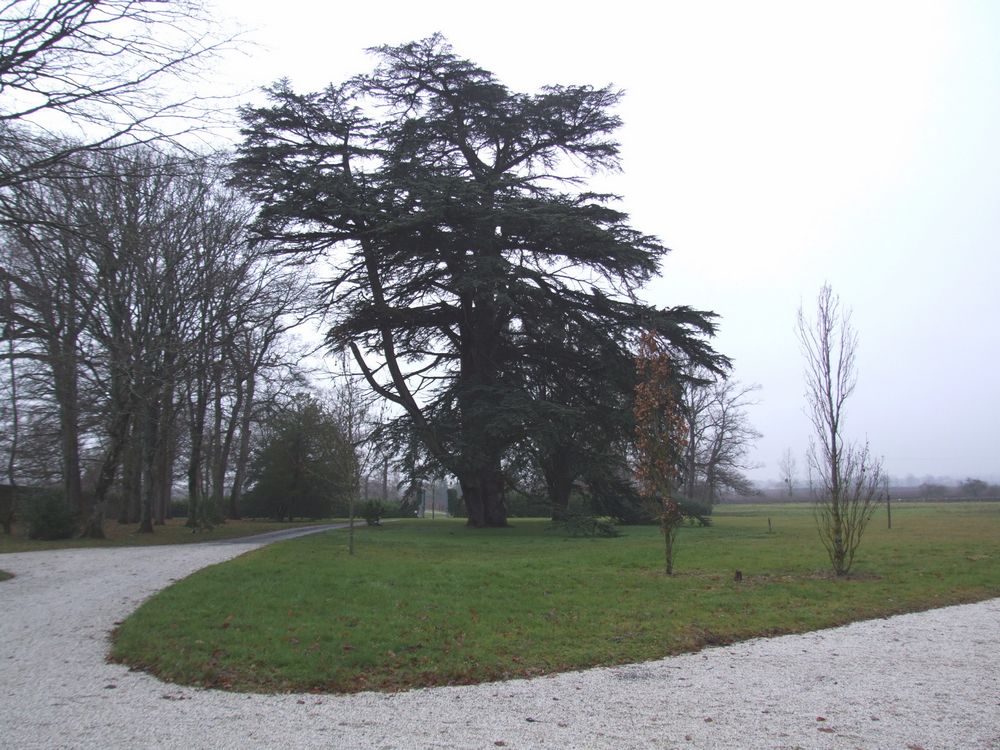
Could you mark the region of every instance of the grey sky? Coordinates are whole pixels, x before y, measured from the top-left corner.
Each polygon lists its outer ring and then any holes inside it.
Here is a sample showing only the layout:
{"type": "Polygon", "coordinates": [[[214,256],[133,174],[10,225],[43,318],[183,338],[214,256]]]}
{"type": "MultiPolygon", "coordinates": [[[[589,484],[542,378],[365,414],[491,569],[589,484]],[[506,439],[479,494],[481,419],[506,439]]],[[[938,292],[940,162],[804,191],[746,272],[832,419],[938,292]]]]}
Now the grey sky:
{"type": "Polygon", "coordinates": [[[624,88],[623,174],[602,179],[598,186],[620,193],[637,229],[658,235],[673,250],[646,296],[656,304],[691,304],[723,316],[716,348],[735,359],[735,378],[763,386],[751,420],[765,434],[754,455],[756,479],[776,478],[779,455],[791,447],[801,467],[810,429],[803,410],[802,364],[793,329],[799,303],[811,308],[819,287],[827,280],[852,312],[860,336],[859,385],[848,410],[847,433],[870,442],[891,475],[1000,475],[1000,332],[1000,259],[1000,4],[987,2],[739,3],[388,2],[363,4],[218,0],[219,13],[242,22],[259,46],[219,67],[220,80],[248,89],[287,75],[299,89],[311,90],[371,67],[363,48],[444,33],[459,53],[492,70],[510,87],[529,91],[547,83],[611,83],[624,88]]]}

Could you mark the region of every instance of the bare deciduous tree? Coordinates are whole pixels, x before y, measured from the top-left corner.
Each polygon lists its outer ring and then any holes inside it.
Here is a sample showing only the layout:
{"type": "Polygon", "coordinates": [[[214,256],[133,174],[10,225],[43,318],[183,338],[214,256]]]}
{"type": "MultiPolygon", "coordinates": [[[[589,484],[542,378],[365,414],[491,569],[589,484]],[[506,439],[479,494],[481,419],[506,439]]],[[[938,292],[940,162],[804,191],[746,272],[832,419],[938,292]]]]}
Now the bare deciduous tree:
{"type": "MultiPolygon", "coordinates": [[[[195,523],[206,499],[219,515],[228,482],[243,483],[258,379],[274,358],[274,346],[284,332],[301,320],[309,297],[293,271],[266,254],[266,246],[248,247],[244,231],[250,209],[225,183],[218,161],[138,147],[104,154],[80,153],[39,177],[5,189],[7,214],[0,215],[0,323],[7,345],[0,358],[23,369],[16,380],[33,385],[18,401],[27,407],[21,433],[30,425],[48,430],[50,444],[57,442],[66,499],[86,519],[84,534],[101,537],[107,496],[122,469],[120,521],[141,522],[144,532],[164,521],[173,485],[175,464],[186,459],[195,479],[189,505],[195,523]]],[[[0,419],[0,434],[13,427],[18,413],[12,410],[0,419]]],[[[43,470],[53,464],[34,448],[30,459],[43,470]]],[[[231,497],[231,509],[240,507],[238,490],[231,497]]]]}
{"type": "Polygon", "coordinates": [[[842,308],[838,297],[826,283],[818,294],[815,319],[810,320],[800,307],[797,320],[797,333],[805,360],[807,410],[815,431],[807,456],[811,484],[814,493],[818,531],[837,575],[842,577],[850,571],[865,528],[878,504],[882,475],[881,461],[871,455],[867,441],[863,445],[846,443],[843,436],[844,408],[857,383],[856,358],[858,337],[850,322],[850,311],[842,308]]]}
{"type": "Polygon", "coordinates": [[[0,5],[0,188],[33,179],[42,171],[83,150],[117,148],[126,143],[144,142],[186,132],[209,119],[208,102],[191,94],[185,80],[195,80],[213,54],[230,43],[232,38],[218,32],[203,2],[196,0],[7,0],[0,5]],[[168,96],[164,83],[182,83],[168,96]],[[60,135],[72,134],[72,141],[60,135]]]}
{"type": "Polygon", "coordinates": [[[785,487],[789,497],[793,497],[795,486],[797,479],[797,463],[794,455],[791,449],[786,449],[779,460],[778,465],[781,482],[785,487]]]}
{"type": "Polygon", "coordinates": [[[330,372],[337,384],[328,394],[327,400],[353,452],[351,467],[351,492],[349,498],[349,554],[354,555],[354,527],[356,511],[356,503],[360,498],[361,484],[364,480],[366,490],[369,476],[375,469],[387,463],[391,459],[388,441],[381,440],[383,427],[387,421],[385,405],[363,387],[363,376],[352,370],[351,361],[344,352],[337,360],[336,369],[330,372]]]}
{"type": "Polygon", "coordinates": [[[682,404],[688,427],[683,489],[686,499],[712,504],[718,500],[721,492],[728,489],[741,494],[753,493],[752,483],[743,472],[752,467],[746,460],[747,454],[761,435],[750,423],[746,409],[754,404],[753,395],[761,388],[757,384],[747,385],[732,379],[727,379],[703,369],[688,372],[689,378],[682,395],[682,404]]]}

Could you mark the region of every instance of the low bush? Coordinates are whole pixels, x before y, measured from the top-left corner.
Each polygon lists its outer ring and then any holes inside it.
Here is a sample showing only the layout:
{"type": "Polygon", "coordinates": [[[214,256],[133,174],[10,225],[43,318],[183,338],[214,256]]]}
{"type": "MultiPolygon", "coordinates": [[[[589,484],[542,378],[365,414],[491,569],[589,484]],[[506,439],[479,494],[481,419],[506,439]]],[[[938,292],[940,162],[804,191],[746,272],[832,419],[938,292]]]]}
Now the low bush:
{"type": "Polygon", "coordinates": [[[571,515],[563,519],[552,523],[550,528],[567,534],[573,537],[601,537],[612,538],[620,535],[618,528],[614,523],[607,520],[587,515],[571,515]]]}
{"type": "Polygon", "coordinates": [[[362,504],[361,515],[369,526],[376,526],[381,525],[381,520],[386,514],[386,506],[379,500],[371,499],[362,504]]]}
{"type": "Polygon", "coordinates": [[[2,527],[3,533],[9,535],[12,531],[12,526],[15,517],[16,493],[16,488],[6,485],[0,485],[0,527],[2,527]]]}
{"type": "Polygon", "coordinates": [[[447,491],[447,496],[448,512],[450,516],[457,518],[466,518],[466,510],[464,500],[460,495],[458,489],[454,487],[450,487],[447,491]]]}
{"type": "Polygon", "coordinates": [[[38,493],[22,506],[20,515],[27,527],[27,535],[30,540],[58,540],[72,538],[77,531],[78,519],[76,511],[67,503],[63,494],[57,490],[47,490],[38,493]]]}
{"type": "Polygon", "coordinates": [[[695,501],[681,500],[678,503],[681,513],[690,524],[705,527],[711,526],[711,520],[712,506],[695,501]]]}
{"type": "Polygon", "coordinates": [[[512,518],[547,517],[552,513],[552,504],[545,495],[515,491],[507,492],[505,497],[508,517],[512,518]]]}

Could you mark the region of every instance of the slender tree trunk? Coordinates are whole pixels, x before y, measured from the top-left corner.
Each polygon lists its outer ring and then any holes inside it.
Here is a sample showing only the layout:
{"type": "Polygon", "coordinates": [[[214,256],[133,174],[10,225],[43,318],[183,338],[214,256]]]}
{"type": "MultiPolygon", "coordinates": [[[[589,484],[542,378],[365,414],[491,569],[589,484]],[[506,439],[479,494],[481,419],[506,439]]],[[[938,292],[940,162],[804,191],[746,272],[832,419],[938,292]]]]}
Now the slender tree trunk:
{"type": "MultiPolygon", "coordinates": [[[[216,426],[217,436],[213,459],[213,486],[212,493],[214,506],[221,519],[223,515],[223,504],[226,496],[225,489],[226,474],[229,466],[233,443],[237,427],[240,422],[245,389],[243,381],[237,376],[237,381],[235,385],[235,393],[230,415],[223,430],[224,417],[221,384],[221,376],[216,391],[216,426]]],[[[231,506],[228,511],[235,511],[231,506]]]]}
{"type": "Polygon", "coordinates": [[[156,488],[154,514],[154,524],[159,525],[164,525],[168,514],[168,508],[171,498],[174,458],[174,443],[170,434],[161,435],[157,449],[156,472],[156,488]]]}
{"type": "Polygon", "coordinates": [[[229,517],[233,519],[240,519],[240,503],[242,495],[242,490],[245,479],[250,450],[251,427],[254,403],[256,377],[252,375],[247,380],[240,417],[240,434],[234,471],[233,483],[229,499],[229,517]]]}
{"type": "Polygon", "coordinates": [[[688,418],[688,444],[686,448],[685,487],[685,496],[690,501],[694,501],[695,497],[697,482],[697,466],[696,461],[697,447],[697,442],[696,425],[693,410],[690,410],[688,418]]]}
{"type": "Polygon", "coordinates": [[[159,451],[160,423],[161,417],[160,388],[154,387],[146,389],[147,397],[143,416],[142,480],[139,533],[153,533],[153,512],[156,492],[157,462],[159,451]]]}
{"type": "MultiPolygon", "coordinates": [[[[161,406],[157,429],[157,437],[155,471],[155,502],[153,512],[153,520],[156,525],[164,525],[167,515],[167,507],[170,501],[175,457],[175,414],[174,395],[175,387],[171,379],[162,388],[159,398],[161,406]]],[[[168,373],[173,366],[171,361],[165,369],[168,373]]]]}
{"type": "Polygon", "coordinates": [[[388,502],[389,498],[388,485],[388,466],[389,462],[388,457],[383,457],[382,474],[382,498],[383,502],[388,502]]]}
{"type": "Polygon", "coordinates": [[[223,407],[221,363],[213,367],[212,387],[213,395],[212,401],[213,413],[212,433],[209,448],[208,475],[209,490],[208,495],[209,500],[205,509],[210,518],[208,520],[213,524],[217,522],[221,513],[222,490],[225,468],[222,464],[223,421],[224,421],[223,407]]]}
{"type": "MultiPolygon", "coordinates": [[[[108,430],[108,446],[96,483],[94,504],[85,535],[94,538],[104,538],[103,522],[107,509],[107,499],[120,465],[128,460],[126,448],[130,434],[134,434],[135,402],[131,387],[132,383],[128,340],[124,321],[130,309],[124,300],[117,265],[107,257],[102,257],[100,277],[102,281],[102,294],[106,300],[108,336],[102,338],[109,361],[110,372],[112,417],[108,430]]],[[[125,523],[132,521],[128,517],[129,496],[127,491],[128,479],[122,482],[121,506],[118,510],[118,521],[125,523]]],[[[122,474],[129,475],[127,464],[122,474]]]]}
{"type": "Polygon", "coordinates": [[[665,574],[672,577],[674,566],[674,547],[676,536],[676,527],[668,527],[663,530],[665,542],[665,574]]]}
{"type": "Polygon", "coordinates": [[[676,501],[672,497],[668,496],[663,499],[663,506],[661,516],[661,528],[665,541],[665,573],[669,576],[673,575],[676,537],[678,529],[683,522],[683,517],[676,501]]]}
{"type": "Polygon", "coordinates": [[[142,483],[141,479],[142,473],[142,408],[137,408],[129,430],[129,438],[124,451],[122,491],[122,503],[119,512],[119,522],[123,524],[138,523],[140,512],[140,500],[142,483]]]}
{"type": "Polygon", "coordinates": [[[84,535],[89,538],[105,538],[103,523],[107,507],[107,495],[114,481],[123,452],[131,421],[131,411],[123,402],[129,397],[121,392],[120,378],[112,374],[112,389],[115,394],[114,402],[115,413],[108,435],[109,445],[100,469],[95,487],[94,502],[84,535]]]}
{"type": "Polygon", "coordinates": [[[189,502],[187,526],[192,528],[197,527],[200,521],[199,515],[202,486],[202,476],[204,433],[207,410],[207,385],[204,381],[204,377],[199,373],[195,378],[194,386],[196,390],[194,402],[190,402],[190,452],[188,468],[188,498],[189,502]]]}
{"type": "Polygon", "coordinates": [[[82,491],[79,436],[79,408],[77,379],[78,375],[75,353],[76,343],[74,338],[61,340],[50,348],[51,371],[59,415],[63,487],[67,504],[78,512],[82,518],[86,518],[88,510],[82,491]]]}
{"type": "MultiPolygon", "coordinates": [[[[6,507],[0,508],[0,522],[6,535],[11,535],[17,502],[16,460],[18,446],[19,428],[19,419],[17,381],[14,340],[12,328],[7,330],[8,336],[8,363],[10,375],[11,439],[7,465],[7,475],[10,488],[9,498],[6,507]]],[[[6,291],[6,299],[9,303],[12,297],[9,282],[6,291]]]]}
{"type": "Polygon", "coordinates": [[[832,418],[829,437],[830,443],[829,460],[831,500],[831,509],[833,556],[833,564],[835,572],[839,577],[847,573],[846,559],[846,548],[844,542],[844,530],[843,507],[841,488],[841,459],[839,442],[837,436],[839,429],[836,420],[832,418]]]}

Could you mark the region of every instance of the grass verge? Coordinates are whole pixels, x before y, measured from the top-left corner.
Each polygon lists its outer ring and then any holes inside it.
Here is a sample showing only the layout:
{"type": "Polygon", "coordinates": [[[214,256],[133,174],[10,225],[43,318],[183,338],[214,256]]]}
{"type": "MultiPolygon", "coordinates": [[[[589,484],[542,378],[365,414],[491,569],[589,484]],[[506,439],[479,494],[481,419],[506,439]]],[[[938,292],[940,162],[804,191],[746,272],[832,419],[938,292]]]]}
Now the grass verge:
{"type": "Polygon", "coordinates": [[[14,577],[13,574],[3,570],[0,570],[0,581],[8,580],[14,577]]]}
{"type": "Polygon", "coordinates": [[[200,530],[196,533],[185,525],[186,518],[168,519],[165,525],[154,526],[154,534],[137,534],[138,524],[120,524],[116,521],[106,521],[104,527],[107,538],[103,540],[85,539],[75,539],[44,541],[27,539],[24,531],[15,524],[10,535],[0,534],[0,553],[91,547],[140,546],[170,544],[194,543],[249,536],[270,531],[293,528],[321,523],[333,523],[343,519],[324,519],[290,523],[256,519],[229,520],[209,530],[200,530]]]}
{"type": "Polygon", "coordinates": [[[832,578],[808,508],[801,506],[721,507],[711,528],[682,528],[678,542],[677,575],[668,579],[662,572],[662,540],[655,528],[629,527],[621,538],[568,539],[552,534],[543,521],[516,521],[510,529],[472,530],[455,521],[406,521],[359,533],[357,555],[349,558],[342,534],[320,535],[271,546],[197,573],[153,597],[117,630],[112,658],[176,682],[246,691],[322,691],[397,690],[420,686],[469,683],[646,660],[757,636],[797,632],[1000,595],[1000,503],[938,505],[893,505],[893,530],[886,529],[884,514],[871,522],[852,578],[832,578]],[[733,581],[736,568],[743,572],[743,583],[733,581]]]}

